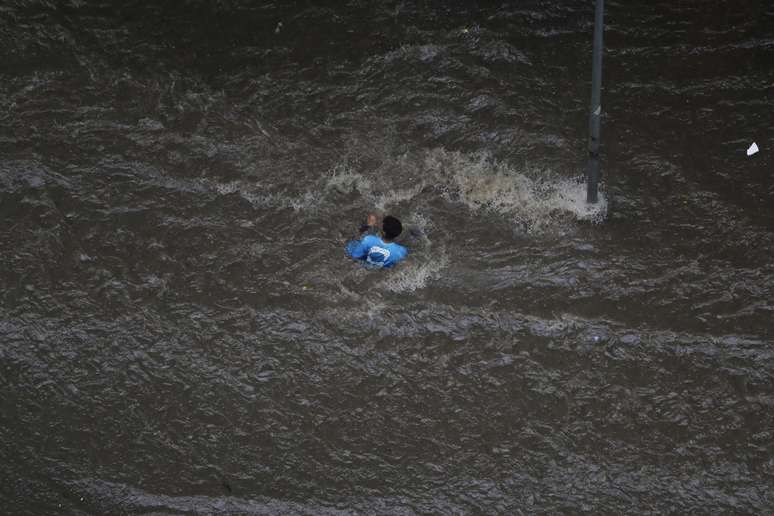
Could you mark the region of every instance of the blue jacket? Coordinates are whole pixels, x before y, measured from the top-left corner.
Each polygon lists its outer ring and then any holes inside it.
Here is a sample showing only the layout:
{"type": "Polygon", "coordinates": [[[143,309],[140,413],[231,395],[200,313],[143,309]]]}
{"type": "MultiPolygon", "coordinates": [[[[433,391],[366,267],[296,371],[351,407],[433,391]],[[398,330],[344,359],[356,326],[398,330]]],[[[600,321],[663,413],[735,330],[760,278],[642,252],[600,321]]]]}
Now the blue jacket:
{"type": "Polygon", "coordinates": [[[386,243],[379,236],[371,235],[367,235],[361,241],[354,240],[349,242],[346,247],[347,254],[352,258],[365,261],[366,266],[370,268],[390,268],[405,258],[408,253],[408,248],[394,242],[386,243]]]}

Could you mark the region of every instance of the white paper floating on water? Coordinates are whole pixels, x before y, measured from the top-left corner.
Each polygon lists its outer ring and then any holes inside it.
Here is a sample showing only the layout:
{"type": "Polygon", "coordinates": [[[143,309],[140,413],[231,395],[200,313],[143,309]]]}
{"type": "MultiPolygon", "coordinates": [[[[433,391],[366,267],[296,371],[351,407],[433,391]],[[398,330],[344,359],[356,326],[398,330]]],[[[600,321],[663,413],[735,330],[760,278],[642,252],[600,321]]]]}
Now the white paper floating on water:
{"type": "Polygon", "coordinates": [[[747,149],[747,156],[751,156],[759,152],[759,148],[755,142],[753,142],[751,146],[747,149]]]}

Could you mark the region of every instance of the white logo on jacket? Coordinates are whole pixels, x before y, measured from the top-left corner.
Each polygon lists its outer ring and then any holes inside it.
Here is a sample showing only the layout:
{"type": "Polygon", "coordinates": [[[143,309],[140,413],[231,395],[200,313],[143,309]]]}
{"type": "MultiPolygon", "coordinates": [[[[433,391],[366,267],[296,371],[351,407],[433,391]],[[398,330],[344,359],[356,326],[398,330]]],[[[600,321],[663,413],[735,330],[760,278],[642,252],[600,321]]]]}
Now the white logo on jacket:
{"type": "Polygon", "coordinates": [[[369,264],[376,267],[383,267],[390,256],[390,252],[388,249],[377,246],[372,246],[368,251],[366,261],[369,264]]]}

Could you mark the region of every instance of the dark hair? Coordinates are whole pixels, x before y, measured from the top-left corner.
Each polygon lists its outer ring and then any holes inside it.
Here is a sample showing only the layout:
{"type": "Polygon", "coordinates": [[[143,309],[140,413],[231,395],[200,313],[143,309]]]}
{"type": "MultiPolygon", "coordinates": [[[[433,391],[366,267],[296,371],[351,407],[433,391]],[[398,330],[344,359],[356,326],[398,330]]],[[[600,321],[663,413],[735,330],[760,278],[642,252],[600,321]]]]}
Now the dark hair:
{"type": "Polygon", "coordinates": [[[396,218],[390,215],[384,216],[382,227],[385,237],[390,240],[394,239],[400,235],[402,231],[402,225],[400,221],[396,218]]]}

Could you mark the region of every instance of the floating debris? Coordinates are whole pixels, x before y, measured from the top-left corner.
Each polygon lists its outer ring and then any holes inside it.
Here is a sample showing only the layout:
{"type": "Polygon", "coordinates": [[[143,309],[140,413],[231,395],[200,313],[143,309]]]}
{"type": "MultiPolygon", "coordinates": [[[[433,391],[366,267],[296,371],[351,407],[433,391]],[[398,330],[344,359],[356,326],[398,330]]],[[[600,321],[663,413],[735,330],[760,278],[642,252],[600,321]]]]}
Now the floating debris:
{"type": "Polygon", "coordinates": [[[747,156],[751,156],[759,152],[759,148],[755,142],[753,142],[751,146],[747,149],[747,156]]]}

